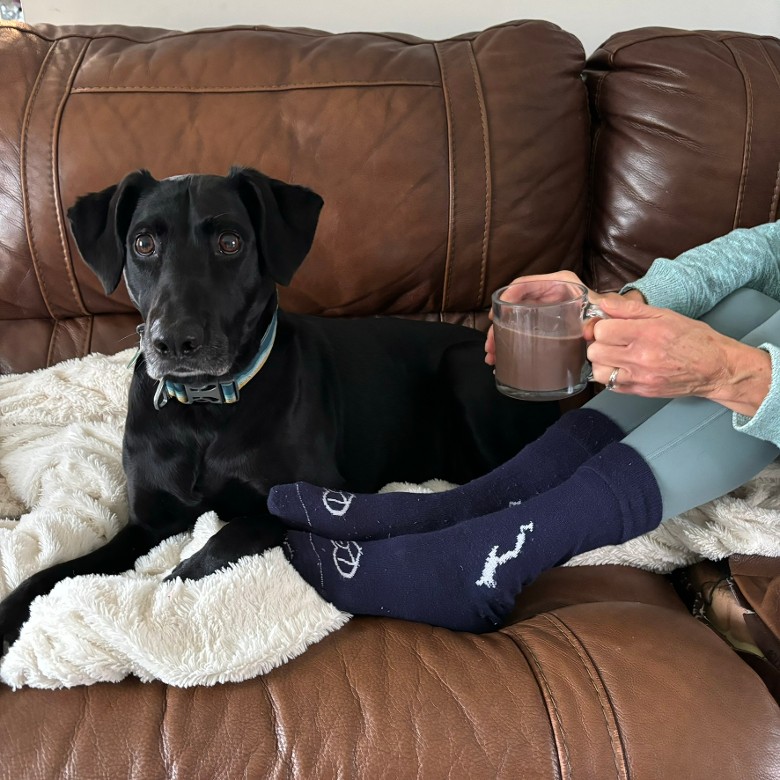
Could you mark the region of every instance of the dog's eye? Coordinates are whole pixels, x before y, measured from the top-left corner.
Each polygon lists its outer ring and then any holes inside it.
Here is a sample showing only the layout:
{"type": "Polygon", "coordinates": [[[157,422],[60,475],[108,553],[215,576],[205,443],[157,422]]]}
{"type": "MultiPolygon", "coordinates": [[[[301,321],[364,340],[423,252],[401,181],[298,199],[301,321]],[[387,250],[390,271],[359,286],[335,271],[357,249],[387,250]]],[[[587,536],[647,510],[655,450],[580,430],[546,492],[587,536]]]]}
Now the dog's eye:
{"type": "Polygon", "coordinates": [[[220,234],[218,242],[220,251],[225,254],[234,254],[238,252],[241,247],[241,239],[235,233],[229,232],[225,232],[220,234]]]}
{"type": "Polygon", "coordinates": [[[154,253],[156,246],[154,238],[148,234],[140,234],[135,238],[134,247],[135,251],[140,255],[144,256],[148,256],[154,253]]]}

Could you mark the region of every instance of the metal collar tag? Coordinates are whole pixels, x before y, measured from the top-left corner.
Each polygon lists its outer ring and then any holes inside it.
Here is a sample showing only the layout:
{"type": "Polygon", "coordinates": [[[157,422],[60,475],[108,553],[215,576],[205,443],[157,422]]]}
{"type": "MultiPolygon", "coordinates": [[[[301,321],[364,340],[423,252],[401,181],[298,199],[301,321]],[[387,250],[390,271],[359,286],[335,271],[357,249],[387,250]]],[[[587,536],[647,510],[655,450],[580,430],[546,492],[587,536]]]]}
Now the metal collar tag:
{"type": "Polygon", "coordinates": [[[159,410],[167,404],[169,399],[165,384],[165,380],[163,377],[159,382],[154,395],[153,403],[156,410],[159,410]]]}

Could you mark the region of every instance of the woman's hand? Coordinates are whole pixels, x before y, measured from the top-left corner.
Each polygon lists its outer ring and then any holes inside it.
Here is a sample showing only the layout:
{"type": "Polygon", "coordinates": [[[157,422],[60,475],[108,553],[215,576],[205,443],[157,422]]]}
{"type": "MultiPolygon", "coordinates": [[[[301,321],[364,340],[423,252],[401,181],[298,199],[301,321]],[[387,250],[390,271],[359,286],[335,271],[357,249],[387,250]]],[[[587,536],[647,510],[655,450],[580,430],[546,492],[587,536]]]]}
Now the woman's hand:
{"type": "Polygon", "coordinates": [[[593,366],[594,381],[606,384],[615,368],[619,368],[614,387],[615,391],[650,397],[671,398],[685,396],[697,396],[707,398],[748,416],[755,413],[768,392],[771,381],[771,360],[767,353],[724,336],[703,323],[668,310],[652,307],[638,300],[619,296],[604,296],[599,303],[609,318],[586,323],[586,338],[592,340],[586,353],[593,366]]]}

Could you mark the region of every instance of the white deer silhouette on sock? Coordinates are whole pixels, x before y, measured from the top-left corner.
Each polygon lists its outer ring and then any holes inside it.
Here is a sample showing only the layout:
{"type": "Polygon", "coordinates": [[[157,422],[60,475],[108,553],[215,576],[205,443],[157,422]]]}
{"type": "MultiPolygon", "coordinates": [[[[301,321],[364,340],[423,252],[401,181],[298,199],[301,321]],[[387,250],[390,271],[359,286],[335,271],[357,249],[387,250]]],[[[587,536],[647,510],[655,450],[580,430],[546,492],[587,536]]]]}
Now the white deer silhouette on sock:
{"type": "Polygon", "coordinates": [[[519,555],[524,545],[526,538],[526,533],[532,532],[534,527],[533,522],[520,526],[520,531],[517,536],[515,547],[500,555],[497,555],[498,549],[498,545],[494,546],[491,550],[485,562],[480,579],[476,581],[475,585],[496,588],[495,574],[498,567],[515,558],[519,555]]]}

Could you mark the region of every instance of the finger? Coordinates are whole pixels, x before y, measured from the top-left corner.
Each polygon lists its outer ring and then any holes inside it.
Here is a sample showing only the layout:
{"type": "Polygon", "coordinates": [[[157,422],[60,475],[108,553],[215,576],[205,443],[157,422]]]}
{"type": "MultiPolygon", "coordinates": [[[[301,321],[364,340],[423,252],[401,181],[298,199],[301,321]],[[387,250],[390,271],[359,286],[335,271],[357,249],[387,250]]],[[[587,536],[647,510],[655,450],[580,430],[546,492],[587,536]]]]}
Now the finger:
{"type": "Polygon", "coordinates": [[[489,365],[495,365],[495,338],[492,324],[488,331],[484,348],[486,353],[485,362],[489,365]]]}
{"type": "Polygon", "coordinates": [[[551,287],[549,279],[539,280],[520,279],[519,281],[514,282],[501,293],[499,300],[510,303],[521,303],[525,301],[542,302],[547,302],[556,300],[556,296],[560,296],[560,290],[555,290],[556,286],[551,287]]]}
{"type": "MultiPolygon", "coordinates": [[[[626,370],[621,366],[611,390],[613,392],[621,393],[650,398],[672,398],[680,394],[668,392],[662,392],[658,388],[640,381],[635,381],[634,377],[626,370]]],[[[593,373],[593,381],[606,387],[609,381],[613,369],[606,374],[601,370],[593,373]]]]}
{"type": "Polygon", "coordinates": [[[607,386],[614,370],[614,367],[610,366],[597,365],[592,367],[591,375],[594,382],[602,385],[607,386]]]}
{"type": "Polygon", "coordinates": [[[627,298],[624,296],[605,296],[600,302],[600,306],[607,315],[612,318],[625,319],[645,319],[657,317],[662,310],[656,308],[648,305],[635,298],[627,298]]]}
{"type": "Polygon", "coordinates": [[[600,365],[609,367],[611,371],[615,367],[619,366],[630,368],[633,374],[636,374],[637,366],[632,347],[608,345],[598,341],[593,341],[587,347],[586,352],[586,356],[589,362],[593,365],[600,365]]]}
{"type": "Polygon", "coordinates": [[[542,302],[548,302],[558,300],[554,297],[557,293],[548,283],[556,281],[580,285],[587,288],[577,274],[571,271],[560,271],[552,273],[528,275],[515,278],[501,295],[501,299],[514,304],[531,297],[542,302]]]}
{"type": "Polygon", "coordinates": [[[622,362],[623,358],[617,358],[600,359],[591,363],[591,374],[594,382],[607,385],[615,369],[619,368],[614,382],[625,392],[648,397],[675,397],[679,395],[691,395],[687,388],[678,384],[661,379],[656,371],[652,371],[645,368],[629,362],[622,362]]]}
{"type": "MultiPolygon", "coordinates": [[[[594,382],[607,385],[613,373],[617,367],[613,365],[598,363],[592,365],[591,371],[594,382]]],[[[631,372],[625,367],[620,366],[614,383],[625,386],[631,384],[631,372]]]]}
{"type": "Polygon", "coordinates": [[[584,284],[579,276],[574,272],[566,270],[559,271],[545,274],[536,274],[528,275],[516,278],[513,282],[526,281],[561,281],[580,284],[584,284]]]}
{"type": "Polygon", "coordinates": [[[627,346],[631,344],[635,341],[637,336],[641,331],[642,325],[633,320],[628,320],[612,319],[607,318],[593,320],[592,336],[592,340],[604,345],[627,346]]]}
{"type": "Polygon", "coordinates": [[[587,342],[591,342],[595,340],[594,329],[597,322],[597,318],[592,318],[587,320],[583,324],[583,337],[587,342]]]}

